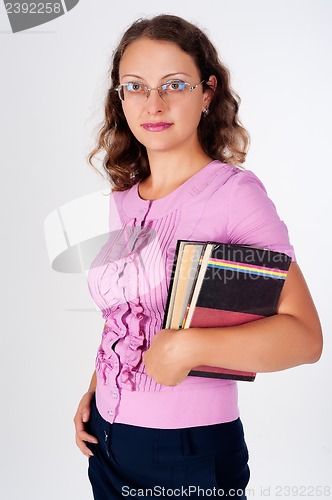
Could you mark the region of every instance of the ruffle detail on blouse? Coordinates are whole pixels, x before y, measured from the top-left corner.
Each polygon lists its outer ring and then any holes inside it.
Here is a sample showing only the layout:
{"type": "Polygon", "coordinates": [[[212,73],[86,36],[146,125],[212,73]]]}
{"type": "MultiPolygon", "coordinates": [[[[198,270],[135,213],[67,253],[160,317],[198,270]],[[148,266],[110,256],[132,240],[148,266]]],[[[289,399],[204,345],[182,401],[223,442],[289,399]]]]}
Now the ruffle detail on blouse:
{"type": "Polygon", "coordinates": [[[138,299],[130,302],[131,313],[127,320],[129,335],[126,344],[126,350],[121,373],[121,385],[129,390],[134,390],[135,384],[133,369],[135,370],[141,362],[143,350],[145,345],[145,335],[143,330],[141,324],[144,319],[143,308],[138,299]]]}
{"type": "Polygon", "coordinates": [[[142,266],[140,249],[148,244],[153,237],[150,227],[136,227],[136,219],[131,219],[123,229],[122,234],[118,235],[112,246],[105,254],[106,259],[103,264],[99,261],[98,286],[108,307],[102,309],[102,315],[105,320],[105,324],[101,344],[97,352],[96,367],[97,374],[104,384],[110,384],[124,387],[129,390],[135,390],[135,373],[141,361],[144,348],[146,344],[145,340],[144,323],[145,319],[144,310],[139,298],[147,292],[148,280],[142,272],[142,266]],[[111,256],[113,261],[108,262],[111,256]]]}

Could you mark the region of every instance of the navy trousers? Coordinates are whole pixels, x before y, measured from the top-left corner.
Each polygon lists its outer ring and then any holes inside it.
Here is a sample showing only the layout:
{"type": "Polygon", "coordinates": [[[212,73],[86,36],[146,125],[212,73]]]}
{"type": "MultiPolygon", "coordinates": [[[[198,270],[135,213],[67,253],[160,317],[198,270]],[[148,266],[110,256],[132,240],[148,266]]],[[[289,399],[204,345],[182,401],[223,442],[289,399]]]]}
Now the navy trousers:
{"type": "Polygon", "coordinates": [[[240,419],[230,422],[207,426],[177,429],[155,429],[115,423],[111,425],[101,417],[97,409],[94,396],[91,407],[91,417],[87,425],[87,431],[98,438],[98,444],[86,443],[94,454],[89,460],[88,474],[92,487],[95,500],[106,500],[130,498],[149,499],[173,497],[181,498],[226,497],[233,499],[246,499],[245,490],[249,480],[248,451],[244,438],[243,427],[240,419]]]}

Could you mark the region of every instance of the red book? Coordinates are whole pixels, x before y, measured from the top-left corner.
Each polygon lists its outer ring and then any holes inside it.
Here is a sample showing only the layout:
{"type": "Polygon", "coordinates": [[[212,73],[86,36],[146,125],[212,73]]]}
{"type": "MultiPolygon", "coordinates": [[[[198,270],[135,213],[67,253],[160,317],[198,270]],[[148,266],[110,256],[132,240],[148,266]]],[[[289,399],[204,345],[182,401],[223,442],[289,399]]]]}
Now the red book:
{"type": "MultiPolygon", "coordinates": [[[[211,242],[194,242],[179,240],[173,265],[173,269],[163,328],[217,327],[238,325],[276,314],[279,297],[292,259],[286,254],[262,248],[243,245],[211,242]],[[172,315],[175,311],[176,323],[172,322],[172,315]],[[189,257],[194,255],[192,263],[188,262],[189,257]],[[179,320],[179,310],[183,312],[179,320]],[[185,250],[187,246],[191,247],[189,251],[185,250]],[[177,290],[183,291],[177,296],[177,290]]],[[[205,366],[200,366],[190,371],[189,375],[251,381],[255,379],[256,373],[205,366]]]]}

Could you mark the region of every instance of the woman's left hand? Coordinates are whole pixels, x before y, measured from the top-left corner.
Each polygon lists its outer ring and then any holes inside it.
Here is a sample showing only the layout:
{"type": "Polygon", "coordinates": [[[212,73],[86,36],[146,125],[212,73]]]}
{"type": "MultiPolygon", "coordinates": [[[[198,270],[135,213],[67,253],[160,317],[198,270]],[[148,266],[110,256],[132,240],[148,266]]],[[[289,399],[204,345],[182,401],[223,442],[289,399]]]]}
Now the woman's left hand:
{"type": "Polygon", "coordinates": [[[146,373],[154,379],[158,383],[169,386],[175,386],[184,381],[193,366],[191,358],[188,340],[190,336],[189,329],[184,330],[164,329],[159,332],[154,336],[150,347],[143,355],[143,359],[146,369],[146,373]]]}

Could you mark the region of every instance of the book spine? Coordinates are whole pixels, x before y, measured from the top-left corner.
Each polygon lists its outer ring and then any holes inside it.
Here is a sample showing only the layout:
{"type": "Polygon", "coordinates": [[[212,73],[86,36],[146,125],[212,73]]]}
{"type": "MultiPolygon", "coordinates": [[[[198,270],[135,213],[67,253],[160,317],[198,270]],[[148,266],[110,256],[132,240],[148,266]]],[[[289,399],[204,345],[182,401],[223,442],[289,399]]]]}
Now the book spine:
{"type": "Polygon", "coordinates": [[[192,301],[195,288],[200,271],[204,254],[206,249],[206,243],[202,248],[198,266],[196,271],[188,301],[185,314],[183,320],[181,327],[181,329],[186,328],[186,324],[192,301]]]}

